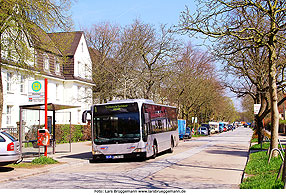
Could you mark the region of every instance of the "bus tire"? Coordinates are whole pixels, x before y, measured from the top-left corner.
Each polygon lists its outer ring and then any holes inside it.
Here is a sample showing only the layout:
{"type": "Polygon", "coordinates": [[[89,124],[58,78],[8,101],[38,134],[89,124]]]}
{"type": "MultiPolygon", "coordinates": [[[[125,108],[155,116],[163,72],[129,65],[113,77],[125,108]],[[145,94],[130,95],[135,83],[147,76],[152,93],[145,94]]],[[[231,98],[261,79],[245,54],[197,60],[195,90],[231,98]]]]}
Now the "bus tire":
{"type": "Polygon", "coordinates": [[[154,142],[153,147],[153,153],[152,158],[154,158],[155,159],[158,153],[158,147],[156,142],[154,142]]]}
{"type": "Polygon", "coordinates": [[[171,138],[171,142],[170,149],[168,151],[169,153],[173,153],[174,149],[174,141],[172,136],[171,138]]]}
{"type": "Polygon", "coordinates": [[[91,157],[93,158],[89,160],[89,163],[93,163],[97,162],[96,157],[94,156],[91,157]]]}

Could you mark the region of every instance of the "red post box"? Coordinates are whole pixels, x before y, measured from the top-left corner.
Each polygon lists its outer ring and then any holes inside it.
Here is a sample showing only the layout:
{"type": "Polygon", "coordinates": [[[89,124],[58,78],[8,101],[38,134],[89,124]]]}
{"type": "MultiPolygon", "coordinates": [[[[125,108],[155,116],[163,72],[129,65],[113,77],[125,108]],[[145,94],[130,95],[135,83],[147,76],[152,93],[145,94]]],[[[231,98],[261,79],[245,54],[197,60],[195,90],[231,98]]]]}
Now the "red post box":
{"type": "Polygon", "coordinates": [[[37,144],[40,146],[46,146],[50,145],[50,135],[48,130],[46,129],[38,129],[38,139],[37,144]]]}

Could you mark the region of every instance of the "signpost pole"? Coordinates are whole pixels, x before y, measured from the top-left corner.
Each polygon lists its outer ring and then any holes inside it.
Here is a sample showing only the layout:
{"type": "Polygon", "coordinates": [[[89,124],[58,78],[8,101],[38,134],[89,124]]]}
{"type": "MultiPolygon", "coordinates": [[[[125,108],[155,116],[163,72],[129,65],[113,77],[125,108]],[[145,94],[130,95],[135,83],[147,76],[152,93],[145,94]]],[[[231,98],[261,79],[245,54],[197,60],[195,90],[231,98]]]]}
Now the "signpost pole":
{"type": "MultiPolygon", "coordinates": [[[[45,129],[48,129],[48,122],[47,118],[48,120],[47,113],[48,109],[47,104],[47,97],[48,93],[47,95],[48,88],[47,90],[48,86],[48,81],[49,80],[45,79],[45,129]]],[[[43,146],[45,147],[45,151],[44,155],[47,156],[47,146],[43,146]]]]}

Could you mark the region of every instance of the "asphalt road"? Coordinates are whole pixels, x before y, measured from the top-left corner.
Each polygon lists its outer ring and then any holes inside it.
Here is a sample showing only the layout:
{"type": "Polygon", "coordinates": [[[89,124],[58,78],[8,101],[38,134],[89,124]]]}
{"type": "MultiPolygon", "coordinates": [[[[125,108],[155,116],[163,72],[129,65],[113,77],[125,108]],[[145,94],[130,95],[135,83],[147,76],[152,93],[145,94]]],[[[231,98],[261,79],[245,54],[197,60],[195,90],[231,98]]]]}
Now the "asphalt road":
{"type": "Polygon", "coordinates": [[[239,187],[244,169],[247,161],[249,144],[252,133],[251,129],[242,127],[235,130],[202,138],[181,141],[178,147],[175,148],[172,154],[168,153],[162,154],[155,159],[151,159],[141,162],[130,161],[126,162],[94,163],[89,163],[87,159],[83,159],[83,163],[79,163],[72,166],[63,166],[53,169],[46,173],[41,174],[18,179],[14,181],[2,182],[0,186],[1,189],[235,189],[239,187]]]}

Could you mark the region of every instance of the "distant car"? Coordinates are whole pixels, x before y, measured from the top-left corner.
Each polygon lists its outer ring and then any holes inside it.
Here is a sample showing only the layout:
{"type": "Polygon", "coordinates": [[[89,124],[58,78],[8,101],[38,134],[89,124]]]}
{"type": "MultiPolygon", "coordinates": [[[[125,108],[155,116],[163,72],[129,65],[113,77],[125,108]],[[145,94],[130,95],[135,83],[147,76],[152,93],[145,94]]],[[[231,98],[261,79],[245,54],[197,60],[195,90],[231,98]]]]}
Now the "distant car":
{"type": "Polygon", "coordinates": [[[223,132],[224,130],[224,124],[220,122],[219,125],[219,133],[223,132]]]}
{"type": "Polygon", "coordinates": [[[192,137],[192,134],[189,126],[188,128],[187,126],[186,130],[185,137],[189,139],[192,137]]]}
{"type": "Polygon", "coordinates": [[[8,164],[17,163],[21,162],[22,158],[22,156],[20,150],[20,144],[18,140],[8,133],[4,131],[0,131],[0,166],[4,166],[8,164]]]}
{"type": "Polygon", "coordinates": [[[210,126],[209,130],[209,134],[213,134],[217,132],[215,131],[214,127],[210,126]]]}
{"type": "Polygon", "coordinates": [[[208,135],[209,134],[208,129],[209,128],[205,127],[202,126],[198,128],[198,133],[204,135],[208,135]]]}

